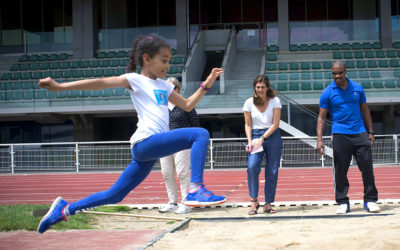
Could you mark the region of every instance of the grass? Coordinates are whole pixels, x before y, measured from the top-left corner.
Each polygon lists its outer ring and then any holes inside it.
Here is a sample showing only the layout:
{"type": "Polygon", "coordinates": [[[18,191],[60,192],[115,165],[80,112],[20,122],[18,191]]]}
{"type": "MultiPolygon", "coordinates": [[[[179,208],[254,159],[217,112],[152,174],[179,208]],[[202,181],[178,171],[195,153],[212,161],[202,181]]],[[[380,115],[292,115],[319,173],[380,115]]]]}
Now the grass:
{"type": "MultiPolygon", "coordinates": [[[[8,231],[19,230],[36,231],[39,223],[43,215],[34,216],[33,211],[49,209],[51,205],[42,205],[22,204],[20,205],[0,205],[0,231],[8,231]]],[[[52,229],[62,230],[75,229],[93,229],[93,227],[96,223],[95,215],[87,214],[77,214],[68,218],[68,223],[64,222],[61,222],[56,225],[52,226],[51,230],[52,229]]],[[[132,210],[126,206],[109,206],[107,207],[101,207],[93,210],[95,211],[108,212],[126,212],[132,210]]]]}

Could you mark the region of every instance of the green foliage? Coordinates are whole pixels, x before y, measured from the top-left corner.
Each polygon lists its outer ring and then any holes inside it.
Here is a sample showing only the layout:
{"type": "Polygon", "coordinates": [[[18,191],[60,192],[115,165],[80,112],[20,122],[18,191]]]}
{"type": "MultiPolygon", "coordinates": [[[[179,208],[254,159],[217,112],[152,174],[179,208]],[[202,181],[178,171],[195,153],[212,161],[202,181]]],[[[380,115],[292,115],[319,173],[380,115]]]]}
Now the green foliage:
{"type": "MultiPolygon", "coordinates": [[[[50,205],[41,205],[23,204],[21,205],[0,205],[0,231],[24,230],[31,231],[36,231],[38,224],[43,216],[50,207],[50,205]],[[34,217],[33,212],[38,210],[45,211],[41,214],[34,217]]],[[[68,223],[64,222],[61,222],[54,226],[52,226],[52,229],[62,230],[73,229],[92,229],[92,226],[95,222],[95,216],[87,214],[78,214],[74,216],[68,217],[68,223]]]]}

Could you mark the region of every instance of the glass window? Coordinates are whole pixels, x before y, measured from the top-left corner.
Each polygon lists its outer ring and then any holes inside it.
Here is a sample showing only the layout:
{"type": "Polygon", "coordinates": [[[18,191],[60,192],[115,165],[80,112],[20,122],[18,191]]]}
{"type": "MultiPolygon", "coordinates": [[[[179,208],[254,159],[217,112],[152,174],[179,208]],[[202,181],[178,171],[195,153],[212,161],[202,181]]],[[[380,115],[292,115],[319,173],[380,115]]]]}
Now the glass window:
{"type": "Polygon", "coordinates": [[[159,24],[162,25],[176,25],[176,7],[175,0],[159,0],[159,24]]]}
{"type": "MultiPolygon", "coordinates": [[[[318,20],[316,21],[326,20],[327,16],[327,10],[326,1],[316,0],[307,0],[306,2],[307,4],[306,5],[307,21],[318,20]]],[[[343,8],[342,11],[346,10],[346,8],[343,8]]]]}
{"type": "Polygon", "coordinates": [[[138,9],[137,13],[138,17],[138,21],[137,25],[140,27],[152,26],[156,26],[158,25],[157,14],[157,0],[146,0],[144,1],[138,1],[137,4],[137,9],[138,9]]]}
{"type": "Polygon", "coordinates": [[[263,11],[262,4],[262,0],[247,0],[243,1],[243,22],[262,22],[262,9],[263,11]]]}
{"type": "Polygon", "coordinates": [[[219,23],[220,23],[221,19],[220,18],[220,0],[201,0],[200,6],[201,6],[200,10],[201,16],[201,23],[203,24],[214,23],[212,24],[219,23]]]}
{"type": "Polygon", "coordinates": [[[72,19],[72,0],[63,0],[64,4],[64,25],[68,27],[72,27],[73,22],[72,19]]]}
{"type": "Polygon", "coordinates": [[[199,24],[200,22],[200,14],[199,16],[200,10],[200,0],[190,0],[192,1],[188,1],[189,7],[189,20],[190,24],[199,24]]]}
{"type": "Polygon", "coordinates": [[[44,30],[45,32],[49,32],[53,31],[55,26],[59,27],[64,25],[63,24],[63,2],[59,0],[54,0],[56,1],[45,1],[43,7],[43,11],[46,15],[43,15],[44,21],[43,19],[44,30]]]}
{"type": "Polygon", "coordinates": [[[264,6],[264,20],[266,23],[263,28],[267,30],[261,35],[263,35],[262,40],[267,42],[269,44],[277,44],[278,40],[278,11],[277,0],[264,0],[263,4],[264,6]]]}
{"type": "Polygon", "coordinates": [[[289,19],[290,39],[291,43],[317,42],[324,41],[337,41],[360,40],[379,40],[379,28],[377,14],[377,0],[327,0],[323,1],[317,0],[289,0],[289,19]]]}
{"type": "Polygon", "coordinates": [[[41,141],[44,142],[70,142],[74,141],[74,129],[71,120],[67,121],[63,124],[56,124],[40,125],[41,133],[41,141]]]}
{"type": "Polygon", "coordinates": [[[328,0],[327,9],[327,19],[330,20],[348,20],[350,17],[350,11],[349,0],[328,0]]]}
{"type": "Polygon", "coordinates": [[[391,3],[391,12],[392,30],[392,36],[393,40],[400,40],[400,27],[399,12],[400,14],[399,7],[399,0],[392,0],[391,3]]]}
{"type": "Polygon", "coordinates": [[[306,19],[306,5],[305,0],[289,0],[289,21],[305,21],[306,19]]]}
{"type": "Polygon", "coordinates": [[[42,1],[40,0],[30,0],[26,1],[22,1],[22,13],[23,29],[29,32],[41,32],[42,30],[42,1]]]}
{"type": "Polygon", "coordinates": [[[225,23],[240,23],[242,14],[241,13],[241,0],[221,0],[222,17],[222,22],[225,23]]]}
{"type": "Polygon", "coordinates": [[[264,0],[264,21],[271,22],[277,22],[278,20],[278,10],[277,1],[279,0],[264,0]]]}
{"type": "Polygon", "coordinates": [[[137,25],[137,1],[133,0],[135,1],[127,1],[127,11],[126,13],[127,17],[127,27],[130,28],[135,28],[137,25]]]}
{"type": "Polygon", "coordinates": [[[22,45],[22,33],[21,26],[20,1],[8,0],[0,0],[1,8],[1,33],[2,31],[1,40],[1,46],[7,46],[22,45]]]}

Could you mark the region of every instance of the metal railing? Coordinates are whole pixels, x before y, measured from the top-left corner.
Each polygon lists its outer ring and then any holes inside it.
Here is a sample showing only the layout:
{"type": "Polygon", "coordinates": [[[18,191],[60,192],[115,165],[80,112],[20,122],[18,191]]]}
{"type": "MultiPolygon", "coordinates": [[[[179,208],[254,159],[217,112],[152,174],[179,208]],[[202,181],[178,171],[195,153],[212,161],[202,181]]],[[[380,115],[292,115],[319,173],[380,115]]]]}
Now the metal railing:
{"type": "MultiPolygon", "coordinates": [[[[0,144],[0,173],[6,174],[23,173],[52,172],[78,172],[101,171],[118,171],[122,170],[130,163],[131,159],[130,145],[129,141],[112,141],[110,142],[76,142],[54,143],[8,144],[0,144]]],[[[247,168],[247,154],[242,143],[246,141],[245,138],[216,138],[210,140],[205,167],[210,169],[223,168],[247,168]]],[[[281,167],[321,167],[332,166],[332,158],[317,154],[311,143],[306,143],[305,140],[311,140],[316,141],[316,137],[305,138],[293,137],[283,137],[283,150],[281,162],[281,167]]],[[[400,135],[377,135],[373,149],[373,159],[375,165],[382,165],[399,164],[400,151],[399,153],[400,135]]],[[[331,147],[331,137],[327,135],[324,139],[324,143],[327,147],[331,147]]],[[[154,167],[159,169],[159,163],[154,167]]],[[[356,164],[354,160],[352,163],[356,164]]]]}

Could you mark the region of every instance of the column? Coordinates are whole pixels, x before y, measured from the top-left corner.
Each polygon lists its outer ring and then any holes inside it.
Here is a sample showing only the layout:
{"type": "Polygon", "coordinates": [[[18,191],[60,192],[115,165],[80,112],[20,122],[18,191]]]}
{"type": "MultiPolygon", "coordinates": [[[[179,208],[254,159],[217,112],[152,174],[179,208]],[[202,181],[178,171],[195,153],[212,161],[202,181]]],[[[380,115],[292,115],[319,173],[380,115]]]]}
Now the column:
{"type": "Polygon", "coordinates": [[[75,59],[92,58],[96,56],[97,47],[98,41],[97,36],[98,38],[97,7],[96,1],[92,0],[73,0],[72,4],[73,10],[73,54],[75,59]]]}
{"type": "Polygon", "coordinates": [[[176,30],[177,50],[177,54],[186,54],[186,53],[188,46],[188,25],[187,0],[176,0],[176,30]]]}
{"type": "Polygon", "coordinates": [[[278,42],[279,50],[282,51],[289,51],[289,47],[290,41],[289,42],[290,37],[289,36],[289,17],[288,0],[279,0],[278,3],[278,34],[279,32],[278,38],[278,42]]]}
{"type": "Polygon", "coordinates": [[[380,0],[379,2],[378,0],[379,6],[379,20],[380,20],[379,25],[380,35],[379,33],[381,43],[383,48],[392,48],[392,34],[391,13],[391,1],[389,0],[380,0]]]}

